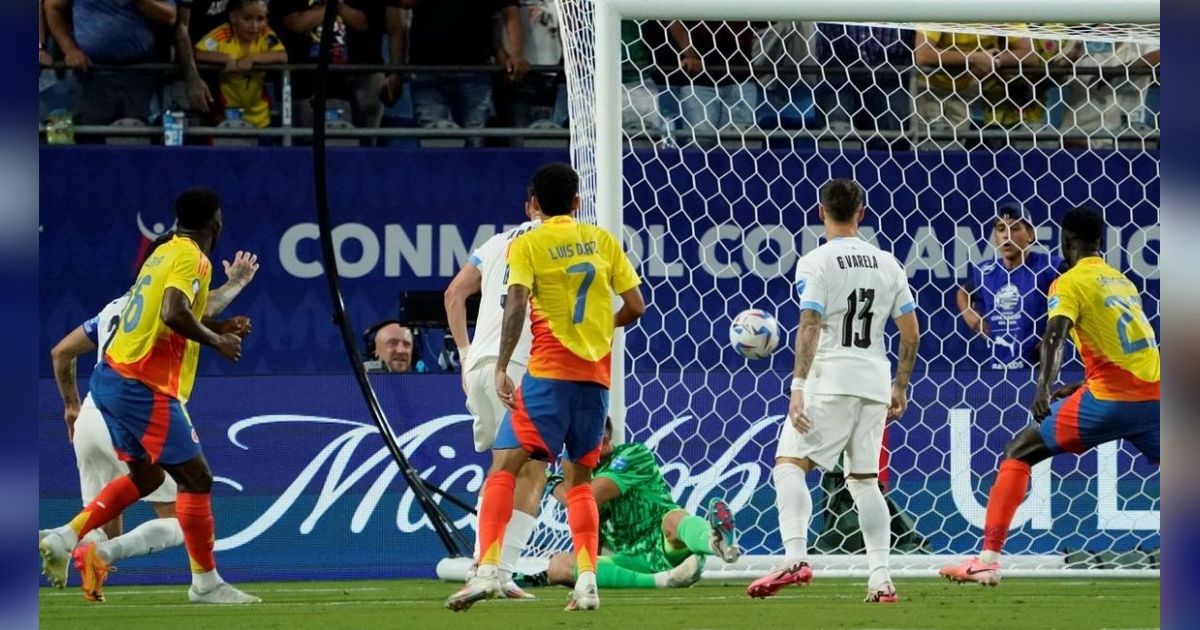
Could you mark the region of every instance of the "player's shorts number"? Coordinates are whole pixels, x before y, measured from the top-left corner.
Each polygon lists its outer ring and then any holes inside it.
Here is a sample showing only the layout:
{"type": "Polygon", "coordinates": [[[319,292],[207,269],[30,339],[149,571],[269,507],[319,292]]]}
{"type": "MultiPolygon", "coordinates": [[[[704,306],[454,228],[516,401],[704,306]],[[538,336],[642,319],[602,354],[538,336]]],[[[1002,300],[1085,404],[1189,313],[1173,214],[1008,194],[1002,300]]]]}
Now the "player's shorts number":
{"type": "Polygon", "coordinates": [[[144,311],[144,298],[141,294],[142,289],[152,282],[151,276],[145,276],[134,286],[132,294],[122,313],[123,329],[124,333],[131,333],[137,326],[144,311]]]}
{"type": "Polygon", "coordinates": [[[1150,324],[1140,306],[1132,301],[1115,295],[1110,295],[1105,300],[1105,306],[1117,308],[1122,312],[1117,322],[1117,333],[1124,354],[1131,354],[1150,347],[1153,334],[1150,324]],[[1130,340],[1129,335],[1129,326],[1135,323],[1135,319],[1142,331],[1151,331],[1140,339],[1130,340]]]}
{"type": "Polygon", "coordinates": [[[566,271],[571,274],[583,274],[583,278],[576,297],[573,321],[576,324],[582,323],[585,314],[587,293],[595,277],[596,270],[593,264],[589,262],[582,262],[571,266],[566,271]]]}

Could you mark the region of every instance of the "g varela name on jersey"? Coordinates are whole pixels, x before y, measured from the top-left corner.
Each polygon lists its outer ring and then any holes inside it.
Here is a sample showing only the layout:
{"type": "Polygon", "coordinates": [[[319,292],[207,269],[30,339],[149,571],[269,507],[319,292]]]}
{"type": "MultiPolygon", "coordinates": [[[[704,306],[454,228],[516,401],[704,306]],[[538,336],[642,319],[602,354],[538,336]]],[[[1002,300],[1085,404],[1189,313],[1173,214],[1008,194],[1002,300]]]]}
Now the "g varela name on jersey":
{"type": "Polygon", "coordinates": [[[862,268],[869,269],[878,269],[879,265],[876,257],[871,255],[839,255],[836,258],[839,269],[858,269],[862,268]]]}

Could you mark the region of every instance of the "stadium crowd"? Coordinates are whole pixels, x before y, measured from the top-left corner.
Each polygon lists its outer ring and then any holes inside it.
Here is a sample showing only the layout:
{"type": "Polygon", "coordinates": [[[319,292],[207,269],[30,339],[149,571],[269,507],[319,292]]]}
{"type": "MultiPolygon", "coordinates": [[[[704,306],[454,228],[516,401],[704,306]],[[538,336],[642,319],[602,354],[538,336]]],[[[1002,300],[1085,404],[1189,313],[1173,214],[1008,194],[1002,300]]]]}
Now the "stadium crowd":
{"type": "MultiPolygon", "coordinates": [[[[961,137],[966,130],[995,129],[1034,132],[1054,127],[1069,136],[1064,143],[1087,145],[1091,135],[1137,134],[1157,129],[1157,49],[1130,43],[1042,39],[806,22],[629,22],[623,23],[623,122],[628,132],[656,137],[683,130],[680,142],[714,143],[716,133],[778,128],[820,130],[866,137],[868,148],[908,148],[912,138],[961,137]]],[[[264,127],[282,124],[284,103],[291,103],[293,126],[312,124],[313,73],[325,7],[319,0],[39,0],[42,122],[54,111],[68,112],[76,125],[158,124],[164,111],[183,111],[191,124],[264,127]],[[292,70],[287,90],[279,72],[254,68],[284,63],[310,66],[292,70]]],[[[335,65],[366,67],[333,73],[326,119],[357,128],[565,128],[568,114],[560,25],[553,0],[348,0],[339,5],[330,60],[335,65]],[[384,72],[386,65],[410,65],[412,71],[384,72]]],[[[473,137],[465,143],[482,146],[485,138],[473,137]]]]}

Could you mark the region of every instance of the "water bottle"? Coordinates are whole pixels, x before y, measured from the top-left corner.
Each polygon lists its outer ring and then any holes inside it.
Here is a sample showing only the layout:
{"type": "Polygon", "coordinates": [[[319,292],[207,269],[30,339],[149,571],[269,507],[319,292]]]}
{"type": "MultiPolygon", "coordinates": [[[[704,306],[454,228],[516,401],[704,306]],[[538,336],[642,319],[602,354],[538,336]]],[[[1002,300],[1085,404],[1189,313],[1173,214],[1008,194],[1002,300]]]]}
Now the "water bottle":
{"type": "Polygon", "coordinates": [[[56,109],[48,115],[46,126],[46,140],[47,144],[56,145],[61,145],[74,144],[74,127],[72,115],[70,111],[63,109],[56,109]]]}
{"type": "Polygon", "coordinates": [[[242,121],[244,118],[244,113],[242,108],[234,107],[229,107],[225,109],[225,115],[224,117],[226,121],[242,121]]]}
{"type": "Polygon", "coordinates": [[[182,146],[184,135],[184,120],[185,114],[181,111],[165,111],[162,116],[163,122],[164,146],[182,146]]]}

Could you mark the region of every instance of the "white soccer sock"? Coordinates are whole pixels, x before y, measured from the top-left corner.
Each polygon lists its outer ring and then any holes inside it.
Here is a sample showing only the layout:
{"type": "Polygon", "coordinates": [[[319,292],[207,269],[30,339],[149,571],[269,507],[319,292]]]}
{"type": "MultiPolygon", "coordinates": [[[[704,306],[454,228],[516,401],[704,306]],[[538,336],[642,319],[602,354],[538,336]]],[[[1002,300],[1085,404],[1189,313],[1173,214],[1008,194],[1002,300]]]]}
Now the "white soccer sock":
{"type": "Polygon", "coordinates": [[[201,573],[193,573],[192,576],[193,587],[200,593],[206,593],[212,590],[221,584],[223,580],[215,568],[213,570],[201,573]]]}
{"type": "Polygon", "coordinates": [[[780,534],[783,541],[786,557],[789,564],[807,559],[807,536],[813,508],[811,495],[802,469],[793,464],[780,464],[773,469],[772,476],[774,481],[780,534]]]}
{"type": "Polygon", "coordinates": [[[887,506],[876,478],[863,479],[847,478],[847,487],[854,500],[864,544],[870,575],[867,586],[875,588],[891,582],[888,566],[890,547],[890,517],[887,506]]]}
{"type": "Polygon", "coordinates": [[[78,544],[86,545],[90,543],[94,543],[99,544],[109,540],[107,534],[101,528],[97,528],[90,531],[82,537],[78,544]]]}
{"type": "Polygon", "coordinates": [[[502,583],[511,578],[516,569],[516,565],[535,527],[537,522],[535,517],[522,511],[514,509],[511,517],[506,527],[499,563],[499,577],[502,583]]]}
{"type": "Polygon", "coordinates": [[[984,550],[980,552],[979,557],[980,561],[987,564],[998,562],[1001,556],[999,551],[984,550]]]}
{"type": "Polygon", "coordinates": [[[97,552],[101,559],[109,563],[123,559],[145,555],[183,544],[183,533],[177,518],[156,518],[143,523],[133,530],[116,538],[97,544],[97,552]]]}
{"type": "Polygon", "coordinates": [[[588,571],[586,572],[582,572],[577,575],[574,590],[577,592],[582,592],[589,586],[596,586],[596,572],[588,571]]]}
{"type": "Polygon", "coordinates": [[[483,489],[481,488],[477,499],[476,508],[476,523],[474,528],[475,534],[474,538],[473,559],[475,564],[479,563],[481,554],[480,545],[480,527],[478,519],[482,513],[483,495],[483,489]]]}
{"type": "Polygon", "coordinates": [[[70,525],[64,525],[51,530],[51,533],[59,535],[66,545],[67,549],[73,549],[79,544],[79,537],[70,525]]]}

